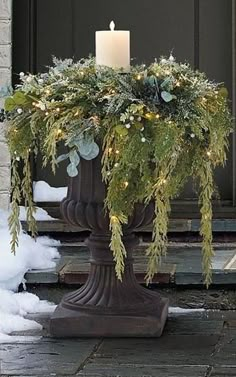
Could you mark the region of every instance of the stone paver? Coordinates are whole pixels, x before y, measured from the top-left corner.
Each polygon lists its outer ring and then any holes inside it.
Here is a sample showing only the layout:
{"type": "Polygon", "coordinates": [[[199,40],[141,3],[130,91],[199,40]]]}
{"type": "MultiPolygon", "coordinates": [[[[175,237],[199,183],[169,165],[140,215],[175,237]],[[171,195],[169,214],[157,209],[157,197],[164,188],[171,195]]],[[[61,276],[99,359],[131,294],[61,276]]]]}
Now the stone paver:
{"type": "Polygon", "coordinates": [[[42,315],[38,318],[45,328],[44,332],[45,336],[40,339],[27,332],[21,334],[25,336],[32,336],[30,344],[22,335],[22,343],[0,345],[1,371],[1,377],[48,377],[52,376],[83,377],[232,377],[236,377],[236,311],[208,311],[208,312],[179,315],[170,315],[163,336],[158,339],[134,339],[124,338],[96,339],[53,339],[49,337],[48,330],[49,315],[42,315]]]}
{"type": "Polygon", "coordinates": [[[32,344],[5,344],[0,346],[1,368],[1,376],[7,375],[8,376],[47,376],[53,375],[68,376],[74,375],[78,370],[80,366],[93,351],[98,343],[98,340],[94,339],[82,340],[57,340],[45,338],[43,340],[32,344]]]}

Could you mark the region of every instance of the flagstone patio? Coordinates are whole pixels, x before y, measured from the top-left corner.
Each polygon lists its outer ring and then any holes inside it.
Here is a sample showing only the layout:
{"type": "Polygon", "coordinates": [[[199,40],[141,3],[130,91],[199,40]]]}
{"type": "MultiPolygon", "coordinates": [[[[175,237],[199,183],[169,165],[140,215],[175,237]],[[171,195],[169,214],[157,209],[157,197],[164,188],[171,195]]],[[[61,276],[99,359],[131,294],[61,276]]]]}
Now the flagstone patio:
{"type": "Polygon", "coordinates": [[[189,314],[170,314],[166,328],[162,337],[158,339],[113,339],[51,339],[48,333],[49,315],[31,316],[41,322],[44,326],[43,333],[32,332],[15,334],[15,344],[0,344],[1,372],[1,377],[47,377],[51,376],[110,377],[217,377],[236,377],[236,311],[207,311],[189,314]]]}

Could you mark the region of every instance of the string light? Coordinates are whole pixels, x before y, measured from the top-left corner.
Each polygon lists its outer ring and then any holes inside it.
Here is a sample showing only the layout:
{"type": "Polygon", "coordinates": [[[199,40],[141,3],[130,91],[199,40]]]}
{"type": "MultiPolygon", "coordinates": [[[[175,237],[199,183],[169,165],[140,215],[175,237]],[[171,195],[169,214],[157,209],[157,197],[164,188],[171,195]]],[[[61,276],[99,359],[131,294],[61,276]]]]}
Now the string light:
{"type": "Polygon", "coordinates": [[[162,178],[164,179],[160,179],[160,185],[166,184],[167,180],[166,182],[166,179],[162,178]]]}
{"type": "Polygon", "coordinates": [[[142,77],[139,73],[137,76],[137,80],[141,80],[142,77]]]}
{"type": "Polygon", "coordinates": [[[119,221],[117,217],[113,215],[112,217],[111,215],[111,222],[116,223],[120,222],[119,221]]]}
{"type": "Polygon", "coordinates": [[[158,115],[157,113],[155,116],[156,119],[159,119],[160,117],[159,113],[158,115]]]}
{"type": "Polygon", "coordinates": [[[115,153],[118,154],[121,152],[118,150],[116,150],[115,153]]]}
{"type": "Polygon", "coordinates": [[[51,93],[49,89],[48,89],[45,91],[48,96],[50,93],[51,93]]]}
{"type": "Polygon", "coordinates": [[[128,181],[125,181],[123,184],[125,189],[126,188],[127,188],[129,184],[128,181]]]}
{"type": "Polygon", "coordinates": [[[60,129],[58,129],[57,132],[57,136],[60,136],[62,134],[62,130],[60,129]]]}
{"type": "Polygon", "coordinates": [[[180,81],[178,81],[174,84],[178,87],[182,86],[181,85],[180,81]]]}
{"type": "Polygon", "coordinates": [[[58,106],[56,109],[57,112],[60,112],[60,108],[58,106]]]}
{"type": "Polygon", "coordinates": [[[207,151],[207,156],[210,157],[212,153],[211,151],[207,151]]]}
{"type": "Polygon", "coordinates": [[[36,106],[36,102],[32,102],[32,106],[36,106]]]}

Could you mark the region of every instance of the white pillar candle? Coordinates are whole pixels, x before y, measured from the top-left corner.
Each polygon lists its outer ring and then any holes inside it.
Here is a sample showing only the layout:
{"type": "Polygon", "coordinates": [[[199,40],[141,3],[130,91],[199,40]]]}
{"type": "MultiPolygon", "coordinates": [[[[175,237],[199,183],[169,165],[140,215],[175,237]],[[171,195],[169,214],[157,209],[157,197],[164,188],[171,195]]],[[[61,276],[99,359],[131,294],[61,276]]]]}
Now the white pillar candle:
{"type": "Polygon", "coordinates": [[[115,26],[113,20],[110,24],[110,31],[96,31],[96,64],[111,67],[115,69],[122,69],[127,73],[130,69],[130,32],[121,30],[114,30],[115,26]]]}

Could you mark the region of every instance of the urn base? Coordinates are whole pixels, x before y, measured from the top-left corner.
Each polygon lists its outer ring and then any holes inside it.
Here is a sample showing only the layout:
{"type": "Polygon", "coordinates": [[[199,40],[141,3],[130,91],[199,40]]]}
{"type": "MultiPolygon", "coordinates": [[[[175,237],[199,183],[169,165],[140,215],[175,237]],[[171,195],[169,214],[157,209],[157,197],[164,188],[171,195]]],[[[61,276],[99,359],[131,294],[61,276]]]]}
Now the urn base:
{"type": "Polygon", "coordinates": [[[168,300],[157,295],[156,299],[153,295],[154,304],[153,307],[153,313],[149,311],[145,314],[145,307],[141,314],[137,313],[133,314],[119,313],[115,314],[101,313],[95,313],[95,311],[90,312],[85,310],[73,310],[63,307],[61,303],[55,311],[52,317],[50,327],[50,331],[53,336],[58,338],[73,337],[161,337],[168,315],[168,300]]]}
{"type": "Polygon", "coordinates": [[[64,296],[61,302],[55,311],[51,319],[50,330],[51,334],[56,337],[157,337],[161,336],[168,314],[168,300],[163,298],[156,292],[139,285],[136,279],[133,269],[133,264],[132,251],[134,247],[138,242],[138,238],[132,234],[126,235],[122,238],[127,251],[127,255],[125,259],[124,270],[121,281],[117,279],[113,255],[110,249],[110,235],[97,235],[91,234],[87,242],[90,249],[90,272],[86,283],[79,289],[64,296]]]}

